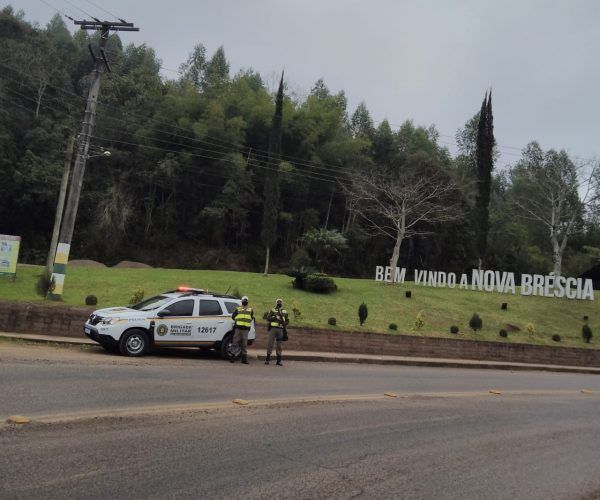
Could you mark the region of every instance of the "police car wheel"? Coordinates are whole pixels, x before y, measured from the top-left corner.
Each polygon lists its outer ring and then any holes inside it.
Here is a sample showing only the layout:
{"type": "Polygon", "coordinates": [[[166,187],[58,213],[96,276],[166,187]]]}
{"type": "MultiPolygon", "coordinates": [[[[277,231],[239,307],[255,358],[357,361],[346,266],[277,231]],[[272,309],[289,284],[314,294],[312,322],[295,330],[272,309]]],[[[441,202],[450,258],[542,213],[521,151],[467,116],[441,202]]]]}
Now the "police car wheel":
{"type": "Polygon", "coordinates": [[[227,334],[223,339],[220,346],[220,354],[223,359],[232,359],[230,358],[236,359],[241,356],[241,351],[238,346],[234,346],[232,342],[233,340],[233,334],[227,334]]]}
{"type": "Polygon", "coordinates": [[[132,356],[142,356],[146,351],[148,347],[148,338],[143,330],[135,329],[129,331],[122,335],[119,344],[119,350],[123,355],[132,356]]]}

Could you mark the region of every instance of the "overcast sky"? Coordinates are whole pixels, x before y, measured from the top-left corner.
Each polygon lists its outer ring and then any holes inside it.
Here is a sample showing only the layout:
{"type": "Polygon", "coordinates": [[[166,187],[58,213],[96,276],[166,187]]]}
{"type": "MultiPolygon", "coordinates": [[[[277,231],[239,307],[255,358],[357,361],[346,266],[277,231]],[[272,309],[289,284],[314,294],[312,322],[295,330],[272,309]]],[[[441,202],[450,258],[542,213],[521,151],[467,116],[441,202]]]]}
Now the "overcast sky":
{"type": "MultiPolygon", "coordinates": [[[[270,84],[284,67],[289,87],[302,94],[308,92],[316,80],[322,77],[333,93],[343,89],[348,97],[349,113],[364,99],[376,123],[386,117],[395,126],[410,118],[418,125],[435,124],[450,149],[454,151],[454,134],[479,108],[486,88],[493,87],[495,136],[502,154],[500,164],[515,161],[521,148],[530,140],[538,140],[544,149],[561,148],[580,158],[599,157],[600,109],[598,95],[600,84],[600,1],[594,0],[359,0],[160,0],[46,0],[49,4],[80,20],[86,12],[100,18],[112,18],[94,3],[142,28],[139,33],[123,33],[124,43],[149,44],[163,62],[163,75],[171,78],[197,42],[205,45],[209,54],[223,44],[233,73],[243,67],[254,67],[270,84]]],[[[57,12],[40,0],[15,0],[10,3],[17,9],[24,9],[27,19],[43,25],[57,12]]]]}

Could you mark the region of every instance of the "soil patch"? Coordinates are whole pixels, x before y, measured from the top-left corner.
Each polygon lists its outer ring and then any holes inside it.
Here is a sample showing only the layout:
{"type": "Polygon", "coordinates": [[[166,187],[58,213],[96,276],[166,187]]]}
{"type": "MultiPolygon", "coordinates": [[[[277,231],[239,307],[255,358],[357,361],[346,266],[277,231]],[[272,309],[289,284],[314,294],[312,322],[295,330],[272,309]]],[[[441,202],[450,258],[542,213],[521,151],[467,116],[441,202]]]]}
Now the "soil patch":
{"type": "Polygon", "coordinates": [[[70,260],[68,263],[69,266],[76,267],[107,267],[106,265],[96,261],[84,259],[76,259],[74,260],[70,260]]]}
{"type": "Polygon", "coordinates": [[[144,263],[132,261],[122,261],[112,267],[119,268],[130,268],[134,269],[139,268],[151,268],[153,267],[149,265],[144,263]]]}

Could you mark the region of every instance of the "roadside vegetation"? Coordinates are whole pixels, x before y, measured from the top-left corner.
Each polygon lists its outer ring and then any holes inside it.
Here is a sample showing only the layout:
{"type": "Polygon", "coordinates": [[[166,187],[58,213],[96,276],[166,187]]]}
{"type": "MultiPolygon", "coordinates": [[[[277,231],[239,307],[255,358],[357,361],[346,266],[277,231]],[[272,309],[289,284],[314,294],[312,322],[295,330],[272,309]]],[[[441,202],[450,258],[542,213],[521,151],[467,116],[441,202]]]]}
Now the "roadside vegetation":
{"type": "MultiPolygon", "coordinates": [[[[585,322],[594,331],[594,325],[600,321],[596,302],[501,294],[462,290],[422,287],[409,282],[402,285],[378,283],[373,280],[334,278],[338,288],[334,293],[324,295],[309,292],[292,287],[293,278],[285,275],[275,274],[265,277],[260,273],[202,270],[99,268],[85,267],[72,267],[67,271],[68,283],[64,295],[64,304],[85,307],[85,298],[93,293],[99,299],[96,308],[127,305],[133,293],[140,289],[146,297],[184,285],[217,292],[236,291],[249,297],[258,318],[271,307],[276,297],[282,297],[289,312],[292,326],[298,326],[349,331],[363,331],[426,336],[596,348],[596,340],[593,336],[589,344],[583,342],[582,329],[585,322]],[[358,308],[364,302],[368,307],[368,316],[363,327],[359,326],[358,308]],[[482,320],[481,328],[475,331],[468,325],[475,312],[482,320]],[[454,335],[449,328],[455,324],[460,331],[454,335]],[[499,335],[500,329],[507,330],[507,338],[499,335]],[[552,335],[560,335],[560,343],[553,340],[552,335]],[[392,323],[398,326],[396,330],[388,328],[392,323]],[[405,296],[408,290],[412,291],[410,299],[405,296]],[[534,329],[526,330],[529,324],[534,325],[534,329]],[[507,303],[507,310],[502,309],[503,302],[507,303]],[[417,317],[421,326],[416,328],[417,317]]],[[[61,304],[45,301],[36,292],[36,281],[42,270],[42,266],[19,266],[17,280],[13,282],[6,280],[0,281],[0,300],[16,300],[41,302],[61,308],[61,304]]]]}

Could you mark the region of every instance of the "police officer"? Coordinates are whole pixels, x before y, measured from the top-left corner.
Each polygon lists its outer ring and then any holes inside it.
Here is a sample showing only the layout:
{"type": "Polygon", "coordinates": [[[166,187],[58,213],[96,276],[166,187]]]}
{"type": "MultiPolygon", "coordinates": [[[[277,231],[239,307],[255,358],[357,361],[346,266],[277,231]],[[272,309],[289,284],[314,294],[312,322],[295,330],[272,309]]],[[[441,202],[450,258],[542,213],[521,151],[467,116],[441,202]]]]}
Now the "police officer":
{"type": "MultiPolygon", "coordinates": [[[[248,333],[254,320],[253,309],[248,306],[248,296],[243,296],[241,300],[242,306],[237,306],[232,314],[232,318],[235,322],[235,329],[232,342],[233,346],[239,346],[241,350],[241,362],[248,365],[247,354],[248,333]]],[[[235,357],[230,356],[230,362],[235,363],[235,357]]]]}
{"type": "Polygon", "coordinates": [[[289,322],[288,312],[283,307],[283,300],[279,298],[276,301],[276,307],[269,312],[267,316],[269,334],[268,339],[267,354],[265,364],[269,364],[274,343],[276,348],[277,360],[276,364],[282,367],[282,342],[287,333],[286,329],[289,322]]]}

